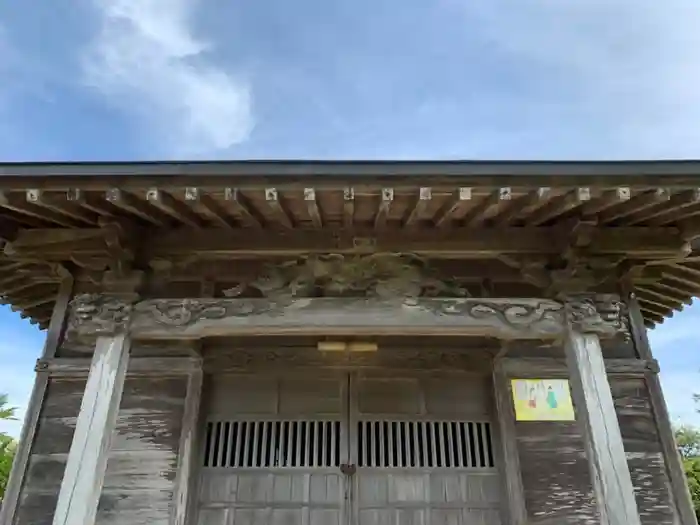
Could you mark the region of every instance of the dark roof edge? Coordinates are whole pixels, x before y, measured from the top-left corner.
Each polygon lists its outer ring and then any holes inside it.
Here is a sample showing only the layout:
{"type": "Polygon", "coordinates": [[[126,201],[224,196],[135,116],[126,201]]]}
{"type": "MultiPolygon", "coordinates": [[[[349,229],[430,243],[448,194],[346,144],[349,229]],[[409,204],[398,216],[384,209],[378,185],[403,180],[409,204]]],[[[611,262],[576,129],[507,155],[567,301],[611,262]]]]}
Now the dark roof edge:
{"type": "Polygon", "coordinates": [[[393,183],[414,184],[421,178],[431,177],[430,183],[471,184],[501,184],[513,181],[513,177],[528,177],[516,183],[538,185],[561,184],[561,177],[567,177],[566,185],[610,183],[611,176],[616,179],[613,184],[700,186],[700,160],[604,161],[389,161],[241,160],[243,161],[84,162],[0,163],[0,186],[5,188],[19,185],[26,186],[30,179],[41,179],[45,186],[64,186],[73,183],[81,186],[89,181],[92,185],[115,184],[128,181],[129,185],[140,186],[155,184],[187,185],[193,183],[193,177],[208,177],[205,184],[214,185],[220,177],[222,183],[239,178],[239,182],[265,182],[269,179],[286,183],[302,178],[310,183],[323,177],[328,184],[328,177],[346,178],[353,183],[358,183],[388,179],[393,183]]]}

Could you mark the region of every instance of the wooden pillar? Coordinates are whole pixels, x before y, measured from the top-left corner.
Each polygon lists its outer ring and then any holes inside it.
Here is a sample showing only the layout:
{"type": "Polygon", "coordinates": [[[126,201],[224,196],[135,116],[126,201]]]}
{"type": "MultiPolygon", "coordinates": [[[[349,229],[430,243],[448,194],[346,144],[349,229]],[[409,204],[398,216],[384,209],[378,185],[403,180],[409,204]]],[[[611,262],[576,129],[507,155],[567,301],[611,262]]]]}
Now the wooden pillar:
{"type": "Polygon", "coordinates": [[[203,376],[200,360],[198,368],[189,374],[180,441],[179,440],[177,473],[175,483],[174,498],[171,525],[184,525],[191,514],[191,505],[192,497],[190,489],[195,484],[194,475],[196,471],[195,463],[198,457],[196,443],[203,376]]]}
{"type": "Polygon", "coordinates": [[[502,521],[513,525],[527,525],[527,514],[516,437],[515,418],[510,381],[503,365],[503,360],[499,358],[494,362],[493,383],[498,422],[498,440],[501,451],[501,474],[507,502],[507,518],[502,521]]]}
{"type": "Polygon", "coordinates": [[[53,520],[53,525],[94,525],[99,501],[102,490],[112,436],[113,435],[127,368],[130,341],[128,336],[124,331],[110,335],[98,336],[82,401],[53,520]]]}
{"type": "MultiPolygon", "coordinates": [[[[665,464],[671,487],[672,494],[680,520],[683,525],[697,525],[698,521],[695,514],[682,463],[675,439],[671,420],[663,394],[657,369],[648,369],[645,374],[645,378],[650,397],[652,409],[658,430],[665,464]]],[[[654,361],[642,315],[636,298],[633,293],[628,293],[626,298],[629,311],[630,327],[635,347],[639,357],[650,363],[654,361]]]]}
{"type": "MultiPolygon", "coordinates": [[[[38,368],[35,380],[16,451],[14,460],[0,511],[0,524],[9,524],[13,523],[32,448],[49,378],[49,372],[38,368]]],[[[68,306],[72,293],[74,282],[73,276],[67,270],[62,270],[63,276],[50,322],[41,358],[41,360],[54,358],[63,336],[68,306]]]]}
{"type": "Polygon", "coordinates": [[[598,508],[602,525],[640,525],[640,519],[618,420],[606,371],[599,338],[582,320],[591,319],[584,312],[596,307],[584,299],[578,300],[574,299],[567,302],[567,328],[565,346],[573,397],[577,418],[583,434],[598,508]]]}

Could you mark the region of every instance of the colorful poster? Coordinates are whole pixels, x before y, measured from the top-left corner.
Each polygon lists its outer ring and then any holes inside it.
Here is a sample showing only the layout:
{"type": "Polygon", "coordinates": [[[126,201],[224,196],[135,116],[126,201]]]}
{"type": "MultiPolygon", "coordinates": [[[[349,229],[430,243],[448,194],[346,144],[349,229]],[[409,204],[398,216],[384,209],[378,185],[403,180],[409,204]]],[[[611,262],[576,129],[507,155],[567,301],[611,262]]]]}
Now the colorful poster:
{"type": "Polygon", "coordinates": [[[513,379],[511,383],[516,417],[516,421],[571,421],[575,420],[574,410],[570,392],[568,380],[560,379],[513,379]]]}

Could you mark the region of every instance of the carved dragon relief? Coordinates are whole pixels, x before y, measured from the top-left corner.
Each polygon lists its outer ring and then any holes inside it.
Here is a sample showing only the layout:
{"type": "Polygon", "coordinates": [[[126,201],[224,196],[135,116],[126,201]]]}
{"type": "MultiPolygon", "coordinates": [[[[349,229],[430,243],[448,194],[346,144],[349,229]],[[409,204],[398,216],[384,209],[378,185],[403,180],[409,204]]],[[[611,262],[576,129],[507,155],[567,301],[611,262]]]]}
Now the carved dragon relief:
{"type": "Polygon", "coordinates": [[[377,254],[353,255],[332,254],[324,255],[311,255],[277,265],[269,265],[253,280],[241,283],[235,287],[224,291],[224,296],[231,297],[257,296],[277,300],[307,297],[374,297],[382,299],[417,297],[469,297],[467,290],[451,279],[443,279],[430,269],[424,260],[412,254],[375,253],[377,254]]]}

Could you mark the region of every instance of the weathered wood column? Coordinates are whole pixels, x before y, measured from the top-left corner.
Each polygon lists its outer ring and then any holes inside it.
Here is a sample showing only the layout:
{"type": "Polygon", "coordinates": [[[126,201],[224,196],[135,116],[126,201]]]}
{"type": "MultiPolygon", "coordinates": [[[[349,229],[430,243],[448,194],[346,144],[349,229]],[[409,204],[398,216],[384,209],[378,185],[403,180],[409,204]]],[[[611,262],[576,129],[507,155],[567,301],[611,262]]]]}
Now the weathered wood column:
{"type": "Polygon", "coordinates": [[[171,521],[172,525],[185,525],[192,512],[193,495],[190,489],[194,483],[193,476],[196,471],[197,447],[196,449],[197,427],[199,420],[199,413],[203,379],[202,363],[200,359],[195,370],[189,373],[181,433],[178,450],[178,462],[171,521]]]}
{"type": "Polygon", "coordinates": [[[107,465],[107,461],[115,426],[128,364],[130,339],[128,331],[132,304],[119,297],[107,296],[94,296],[89,309],[83,311],[86,301],[78,301],[73,309],[71,317],[71,328],[83,333],[97,336],[94,352],[59,495],[53,521],[53,525],[94,525],[107,465]]]}
{"type": "Polygon", "coordinates": [[[598,333],[606,329],[606,324],[596,312],[596,304],[592,297],[577,296],[568,298],[565,306],[567,326],[565,338],[565,347],[576,414],[583,434],[596,499],[602,525],[640,525],[640,519],[622,438],[621,432],[607,375],[598,333]]]}
{"type": "MultiPolygon", "coordinates": [[[[0,524],[9,524],[13,523],[34,440],[41,410],[44,400],[49,379],[49,373],[37,367],[37,373],[25,417],[12,468],[2,503],[0,514],[0,524]]],[[[46,360],[54,357],[63,337],[68,306],[74,283],[74,278],[68,271],[60,267],[62,278],[48,330],[41,359],[46,360]]]]}
{"type": "MultiPolygon", "coordinates": [[[[682,525],[697,525],[697,520],[682,463],[675,439],[671,420],[661,387],[658,366],[646,369],[645,378],[660,439],[665,464],[671,486],[672,496],[682,525]]],[[[653,357],[641,311],[634,293],[627,292],[627,302],[629,311],[631,332],[637,353],[640,358],[650,363],[656,363],[653,357]]]]}

